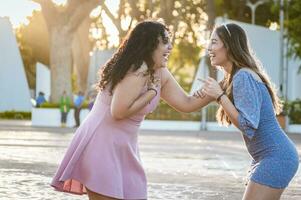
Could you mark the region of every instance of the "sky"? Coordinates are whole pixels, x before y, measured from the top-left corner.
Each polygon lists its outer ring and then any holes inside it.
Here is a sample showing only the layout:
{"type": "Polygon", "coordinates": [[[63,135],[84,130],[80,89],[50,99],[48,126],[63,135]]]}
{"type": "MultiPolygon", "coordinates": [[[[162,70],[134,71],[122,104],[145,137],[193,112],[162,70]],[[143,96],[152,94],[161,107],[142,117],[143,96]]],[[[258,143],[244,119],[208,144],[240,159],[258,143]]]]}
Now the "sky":
{"type": "Polygon", "coordinates": [[[10,18],[10,20],[14,27],[18,26],[21,23],[26,23],[27,21],[26,16],[30,16],[33,10],[36,9],[40,9],[40,6],[36,3],[33,2],[29,0],[1,0],[0,7],[0,16],[3,17],[5,16],[10,18]]]}
{"type": "MultiPolygon", "coordinates": [[[[41,9],[39,4],[35,3],[30,0],[1,0],[0,3],[0,17],[9,17],[12,24],[14,28],[21,24],[21,23],[26,24],[28,24],[28,21],[26,17],[31,15],[33,10],[39,10],[41,9]]],[[[109,34],[110,34],[109,39],[111,41],[113,41],[113,43],[118,43],[118,32],[108,17],[104,16],[104,23],[106,23],[106,27],[109,34]]],[[[113,13],[117,11],[119,3],[119,0],[110,0],[110,3],[105,4],[108,6],[108,7],[113,13]]],[[[58,4],[62,4],[66,3],[67,0],[51,0],[54,2],[58,4]]]]}
{"type": "MultiPolygon", "coordinates": [[[[30,16],[33,10],[39,10],[41,9],[39,4],[35,3],[30,0],[1,0],[0,7],[0,17],[4,17],[5,16],[10,18],[10,20],[14,27],[18,26],[21,23],[26,23],[28,22],[26,18],[26,16],[30,16]]],[[[106,5],[108,6],[110,10],[116,10],[118,7],[119,0],[110,0],[110,3],[106,5]]],[[[54,2],[58,4],[63,4],[68,0],[51,0],[54,2]]]]}

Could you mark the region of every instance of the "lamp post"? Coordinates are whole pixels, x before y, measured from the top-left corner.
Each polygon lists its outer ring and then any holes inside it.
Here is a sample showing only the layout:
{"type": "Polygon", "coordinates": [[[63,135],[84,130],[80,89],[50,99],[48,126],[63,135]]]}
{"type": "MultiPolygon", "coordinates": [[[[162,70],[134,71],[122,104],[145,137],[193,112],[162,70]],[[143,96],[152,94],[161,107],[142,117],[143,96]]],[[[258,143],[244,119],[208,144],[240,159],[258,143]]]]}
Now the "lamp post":
{"type": "Polygon", "coordinates": [[[279,15],[280,31],[280,80],[280,88],[281,94],[285,99],[286,97],[286,90],[285,92],[286,86],[286,73],[287,73],[285,69],[284,68],[284,42],[283,44],[284,34],[284,0],[280,0],[280,11],[279,15]]]}
{"type": "MultiPolygon", "coordinates": [[[[280,66],[279,73],[280,93],[282,97],[283,97],[286,102],[288,99],[288,59],[285,66],[284,63],[284,0],[280,0],[279,22],[280,26],[280,38],[279,36],[280,42],[280,66]]],[[[287,130],[289,124],[289,120],[287,115],[285,115],[285,130],[287,130]]],[[[277,3],[278,0],[274,0],[274,3],[277,3]]],[[[287,1],[288,4],[290,0],[287,1]]]]}
{"type": "Polygon", "coordinates": [[[260,0],[253,4],[250,0],[247,0],[247,1],[246,5],[250,8],[251,12],[252,22],[252,24],[255,24],[255,17],[256,13],[255,13],[258,6],[263,4],[267,2],[267,0],[260,0]]]}

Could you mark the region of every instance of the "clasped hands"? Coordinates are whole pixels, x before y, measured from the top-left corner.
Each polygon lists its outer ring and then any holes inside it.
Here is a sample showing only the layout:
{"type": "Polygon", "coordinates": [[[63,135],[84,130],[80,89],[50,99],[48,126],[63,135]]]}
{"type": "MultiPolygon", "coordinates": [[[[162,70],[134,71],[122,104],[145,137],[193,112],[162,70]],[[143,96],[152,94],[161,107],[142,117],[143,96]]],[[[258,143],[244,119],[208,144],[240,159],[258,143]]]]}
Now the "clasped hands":
{"type": "Polygon", "coordinates": [[[193,96],[197,98],[203,98],[207,95],[217,100],[218,97],[222,95],[221,94],[225,93],[224,92],[217,81],[214,79],[210,77],[206,78],[208,79],[203,79],[199,78],[197,79],[201,81],[205,84],[201,88],[193,93],[193,96]]]}

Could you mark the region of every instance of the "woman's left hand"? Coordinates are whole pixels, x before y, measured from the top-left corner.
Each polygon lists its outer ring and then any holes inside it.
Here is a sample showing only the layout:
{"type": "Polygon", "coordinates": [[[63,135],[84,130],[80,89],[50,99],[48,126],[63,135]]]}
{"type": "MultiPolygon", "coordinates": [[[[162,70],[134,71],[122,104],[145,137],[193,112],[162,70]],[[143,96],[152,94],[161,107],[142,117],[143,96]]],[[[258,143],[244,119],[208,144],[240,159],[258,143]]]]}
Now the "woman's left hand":
{"type": "Polygon", "coordinates": [[[157,89],[159,86],[161,81],[160,78],[155,76],[153,81],[149,80],[151,79],[148,80],[147,85],[148,89],[153,88],[153,89],[157,89]]]}
{"type": "Polygon", "coordinates": [[[210,77],[209,77],[203,82],[205,83],[202,90],[205,94],[212,97],[216,99],[223,93],[223,91],[218,82],[214,79],[210,77]]]}

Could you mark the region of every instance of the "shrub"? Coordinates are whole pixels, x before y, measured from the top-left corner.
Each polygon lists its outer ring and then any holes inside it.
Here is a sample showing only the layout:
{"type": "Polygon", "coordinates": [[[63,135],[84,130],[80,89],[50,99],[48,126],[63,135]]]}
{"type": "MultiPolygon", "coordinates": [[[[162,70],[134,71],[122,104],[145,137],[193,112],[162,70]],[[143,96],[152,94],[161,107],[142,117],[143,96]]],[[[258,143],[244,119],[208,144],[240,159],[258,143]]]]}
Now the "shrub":
{"type": "Polygon", "coordinates": [[[289,103],[288,104],[288,115],[290,119],[290,123],[295,124],[301,124],[301,100],[299,99],[296,100],[289,103]]]}
{"type": "Polygon", "coordinates": [[[0,113],[0,119],[18,119],[22,120],[25,119],[29,119],[30,121],[31,117],[31,112],[20,112],[16,111],[12,110],[14,111],[7,111],[0,113]]]}
{"type": "MultiPolygon", "coordinates": [[[[201,119],[201,111],[198,111],[190,113],[182,113],[177,111],[168,105],[166,102],[162,101],[161,101],[155,110],[151,113],[147,115],[146,119],[157,120],[170,120],[189,121],[200,121],[201,119]]],[[[206,108],[207,110],[207,121],[215,121],[215,113],[217,109],[217,106],[213,104],[211,104],[206,108]]]]}
{"type": "MultiPolygon", "coordinates": [[[[59,103],[54,103],[46,102],[42,104],[41,103],[40,108],[58,108],[60,107],[59,103]]],[[[84,101],[82,108],[88,108],[88,101],[84,101]]],[[[71,103],[70,108],[74,108],[74,105],[72,104],[71,103]]]]}

